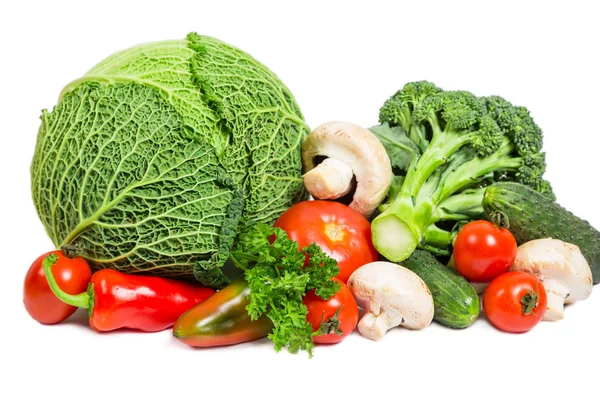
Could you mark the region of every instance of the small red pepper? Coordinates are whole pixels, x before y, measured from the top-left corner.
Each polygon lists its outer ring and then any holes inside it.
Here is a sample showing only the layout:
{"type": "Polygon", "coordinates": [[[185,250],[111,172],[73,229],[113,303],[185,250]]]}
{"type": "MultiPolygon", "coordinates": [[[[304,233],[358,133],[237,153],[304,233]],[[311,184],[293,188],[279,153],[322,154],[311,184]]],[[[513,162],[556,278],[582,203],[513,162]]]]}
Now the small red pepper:
{"type": "Polygon", "coordinates": [[[153,276],[144,276],[122,273],[118,271],[109,269],[99,270],[93,274],[86,292],[75,295],[68,294],[61,290],[53,276],[51,268],[57,259],[55,255],[51,254],[43,260],[43,266],[50,288],[57,298],[70,305],[88,309],[90,327],[98,331],[109,331],[121,328],[126,328],[150,332],[160,331],[171,327],[183,313],[213,295],[216,291],[206,287],[172,279],[153,276]]]}

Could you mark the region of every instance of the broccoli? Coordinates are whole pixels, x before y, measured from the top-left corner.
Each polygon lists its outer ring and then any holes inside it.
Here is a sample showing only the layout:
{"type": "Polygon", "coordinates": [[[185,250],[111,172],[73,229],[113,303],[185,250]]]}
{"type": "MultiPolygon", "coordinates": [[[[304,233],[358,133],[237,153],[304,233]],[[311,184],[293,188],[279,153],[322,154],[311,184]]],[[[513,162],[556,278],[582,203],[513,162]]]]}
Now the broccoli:
{"type": "Polygon", "coordinates": [[[428,81],[410,82],[385,102],[380,111],[380,125],[370,129],[383,143],[390,156],[396,177],[389,192],[387,200],[379,208],[380,213],[372,222],[373,243],[378,251],[392,262],[404,261],[417,247],[439,255],[449,255],[452,241],[460,227],[471,220],[483,217],[482,199],[485,187],[494,181],[515,181],[526,185],[554,200],[551,185],[543,179],[545,168],[545,156],[542,150],[542,131],[535,123],[526,108],[515,106],[499,96],[478,97],[468,91],[444,91],[428,81]]]}

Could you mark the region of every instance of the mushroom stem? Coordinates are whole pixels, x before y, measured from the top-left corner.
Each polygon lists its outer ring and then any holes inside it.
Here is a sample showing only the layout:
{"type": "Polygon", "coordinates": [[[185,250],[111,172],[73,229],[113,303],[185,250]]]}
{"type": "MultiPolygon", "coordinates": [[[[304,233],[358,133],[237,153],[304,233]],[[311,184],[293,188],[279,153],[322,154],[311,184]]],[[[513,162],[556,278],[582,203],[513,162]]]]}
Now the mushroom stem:
{"type": "Polygon", "coordinates": [[[547,295],[547,309],[542,320],[547,321],[557,321],[564,318],[564,304],[569,292],[566,287],[553,279],[544,280],[543,282],[547,295]]]}
{"type": "Polygon", "coordinates": [[[321,163],[303,175],[305,187],[312,196],[319,199],[336,199],[344,196],[352,190],[352,185],[353,171],[351,167],[344,162],[331,158],[327,158],[321,163]]]}
{"type": "Polygon", "coordinates": [[[362,336],[372,340],[377,341],[383,338],[388,330],[401,324],[403,319],[399,316],[390,319],[390,315],[384,312],[384,313],[377,315],[367,311],[358,323],[358,330],[362,336]]]}
{"type": "Polygon", "coordinates": [[[363,317],[358,324],[358,329],[361,335],[366,338],[377,341],[383,338],[385,334],[391,327],[389,323],[386,319],[378,317],[371,313],[366,313],[363,317]]]}

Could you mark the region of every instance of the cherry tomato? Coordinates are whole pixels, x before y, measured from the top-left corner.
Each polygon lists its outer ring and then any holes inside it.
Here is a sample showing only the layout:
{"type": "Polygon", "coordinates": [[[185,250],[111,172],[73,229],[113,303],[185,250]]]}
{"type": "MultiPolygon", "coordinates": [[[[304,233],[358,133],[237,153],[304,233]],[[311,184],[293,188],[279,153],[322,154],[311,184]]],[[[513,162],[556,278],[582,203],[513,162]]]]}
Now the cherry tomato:
{"type": "Polygon", "coordinates": [[[358,321],[358,306],[349,288],[340,279],[333,278],[341,284],[341,289],[333,296],[328,300],[324,300],[316,295],[314,291],[309,292],[304,296],[303,301],[308,310],[307,321],[313,326],[313,332],[317,332],[320,328],[322,333],[314,337],[314,343],[332,344],[340,342],[356,328],[358,321]]]}
{"type": "Polygon", "coordinates": [[[503,331],[515,333],[527,332],[535,326],[543,317],[547,308],[547,294],[542,282],[534,276],[524,272],[514,271],[505,273],[495,278],[486,289],[483,296],[483,307],[486,317],[494,326],[503,331]]]}
{"type": "Polygon", "coordinates": [[[297,203],[283,213],[273,226],[283,229],[291,239],[297,242],[301,248],[309,245],[314,242],[327,254],[338,262],[340,272],[337,276],[342,282],[346,283],[352,273],[361,266],[377,260],[378,254],[371,241],[371,227],[369,221],[362,215],[344,204],[332,201],[314,200],[297,203]]]}
{"type": "Polygon", "coordinates": [[[464,226],[457,235],[453,251],[454,261],[457,272],[472,282],[489,282],[497,276],[508,271],[516,258],[517,248],[516,240],[510,231],[504,228],[498,227],[488,221],[480,220],[471,222],[464,226]]]}
{"type": "Polygon", "coordinates": [[[75,295],[86,291],[88,284],[91,279],[92,273],[88,263],[82,257],[69,258],[60,250],[44,253],[34,261],[27,272],[24,282],[23,297],[24,306],[31,317],[42,324],[55,324],[65,320],[75,312],[78,308],[66,304],[57,298],[50,289],[42,265],[44,258],[51,253],[57,255],[58,259],[52,267],[52,272],[60,288],[67,293],[75,295]]]}

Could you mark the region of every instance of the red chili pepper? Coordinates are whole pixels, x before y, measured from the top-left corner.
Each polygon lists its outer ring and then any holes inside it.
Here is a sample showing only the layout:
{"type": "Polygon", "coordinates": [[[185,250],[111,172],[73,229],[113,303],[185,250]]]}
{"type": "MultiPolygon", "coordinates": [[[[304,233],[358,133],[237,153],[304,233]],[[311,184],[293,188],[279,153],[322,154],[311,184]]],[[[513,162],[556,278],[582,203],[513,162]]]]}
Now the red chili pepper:
{"type": "Polygon", "coordinates": [[[109,331],[121,328],[127,328],[149,332],[160,331],[171,327],[184,312],[205,300],[217,291],[210,288],[172,279],[153,276],[144,276],[122,273],[116,270],[106,269],[100,270],[93,274],[87,292],[71,296],[60,289],[52,273],[51,267],[56,261],[56,255],[50,254],[44,259],[43,264],[44,271],[51,289],[57,298],[70,305],[88,309],[90,327],[98,331],[109,331]]]}

